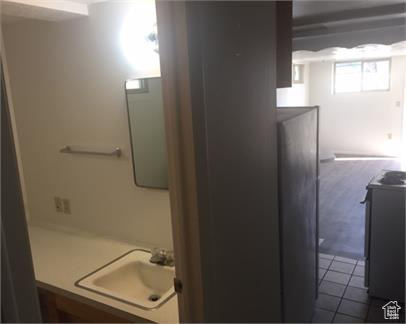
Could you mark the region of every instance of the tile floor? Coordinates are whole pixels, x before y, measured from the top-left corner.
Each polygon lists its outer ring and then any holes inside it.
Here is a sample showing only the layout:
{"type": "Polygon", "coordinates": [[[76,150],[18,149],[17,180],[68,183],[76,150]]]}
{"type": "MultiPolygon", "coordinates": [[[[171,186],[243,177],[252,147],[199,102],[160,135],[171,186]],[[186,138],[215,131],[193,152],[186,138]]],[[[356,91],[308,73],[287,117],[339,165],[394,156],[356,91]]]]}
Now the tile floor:
{"type": "Polygon", "coordinates": [[[389,320],[385,320],[382,308],[388,301],[369,297],[367,293],[367,289],[364,285],[364,261],[320,253],[319,264],[319,295],[313,317],[313,323],[372,323],[395,322],[405,323],[404,305],[400,305],[402,309],[401,315],[399,321],[389,320]]]}

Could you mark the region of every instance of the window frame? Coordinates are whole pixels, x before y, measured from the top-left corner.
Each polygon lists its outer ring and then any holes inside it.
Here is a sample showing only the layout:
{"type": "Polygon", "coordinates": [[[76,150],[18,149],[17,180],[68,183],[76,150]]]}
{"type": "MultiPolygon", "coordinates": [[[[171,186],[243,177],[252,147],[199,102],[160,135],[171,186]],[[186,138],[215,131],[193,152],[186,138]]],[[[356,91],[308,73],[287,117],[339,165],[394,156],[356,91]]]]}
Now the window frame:
{"type": "Polygon", "coordinates": [[[130,79],[125,82],[125,92],[129,94],[136,94],[143,93],[147,93],[149,92],[148,81],[146,78],[141,78],[139,79],[130,79]],[[140,86],[138,87],[140,88],[127,88],[127,82],[130,81],[135,81],[135,80],[139,81],[140,86]]]}
{"type": "Polygon", "coordinates": [[[333,63],[334,67],[333,72],[333,94],[336,95],[352,93],[373,92],[386,92],[391,90],[391,72],[392,62],[391,57],[387,58],[369,59],[352,60],[336,61],[333,63]],[[348,63],[358,63],[360,61],[361,65],[360,91],[337,92],[336,91],[336,80],[337,64],[348,63]],[[365,90],[363,89],[364,77],[364,63],[371,62],[380,62],[383,61],[388,61],[389,63],[388,78],[388,88],[386,89],[379,89],[365,90]]]}

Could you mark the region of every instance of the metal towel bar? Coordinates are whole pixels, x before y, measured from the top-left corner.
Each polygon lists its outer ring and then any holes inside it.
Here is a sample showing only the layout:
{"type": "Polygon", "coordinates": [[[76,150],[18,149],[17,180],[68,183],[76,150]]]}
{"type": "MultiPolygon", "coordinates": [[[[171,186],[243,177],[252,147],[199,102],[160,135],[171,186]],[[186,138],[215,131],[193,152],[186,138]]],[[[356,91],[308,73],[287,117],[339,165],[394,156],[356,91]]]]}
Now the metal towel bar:
{"type": "Polygon", "coordinates": [[[79,154],[101,155],[106,156],[115,156],[119,158],[122,154],[121,148],[117,147],[111,152],[100,152],[94,151],[78,150],[74,150],[69,146],[68,145],[60,149],[60,153],[79,154]]]}

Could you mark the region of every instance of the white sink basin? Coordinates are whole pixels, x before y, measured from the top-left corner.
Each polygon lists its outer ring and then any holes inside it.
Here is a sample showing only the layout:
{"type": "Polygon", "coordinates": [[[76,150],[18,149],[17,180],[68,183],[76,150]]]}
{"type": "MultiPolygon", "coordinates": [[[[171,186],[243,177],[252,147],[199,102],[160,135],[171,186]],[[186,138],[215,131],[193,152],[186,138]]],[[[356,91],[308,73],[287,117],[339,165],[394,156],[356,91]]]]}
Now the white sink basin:
{"type": "Polygon", "coordinates": [[[94,292],[141,308],[147,310],[155,309],[159,307],[175,295],[173,284],[173,280],[175,276],[175,271],[174,267],[160,266],[149,262],[151,255],[149,251],[138,249],[129,252],[86,276],[75,283],[76,286],[89,290],[94,292]]]}

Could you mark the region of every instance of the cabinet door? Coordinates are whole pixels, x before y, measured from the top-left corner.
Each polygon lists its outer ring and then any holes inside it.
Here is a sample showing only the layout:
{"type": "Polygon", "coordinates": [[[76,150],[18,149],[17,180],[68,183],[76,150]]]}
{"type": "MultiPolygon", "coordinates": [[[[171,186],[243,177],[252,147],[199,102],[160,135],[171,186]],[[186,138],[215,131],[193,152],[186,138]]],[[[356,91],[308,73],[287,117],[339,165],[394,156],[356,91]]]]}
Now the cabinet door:
{"type": "Polygon", "coordinates": [[[108,311],[100,309],[70,298],[39,288],[38,290],[42,315],[45,323],[130,323],[128,322],[136,323],[145,323],[150,321],[130,315],[132,317],[128,319],[115,315],[108,311]]]}
{"type": "Polygon", "coordinates": [[[292,0],[286,1],[276,1],[276,12],[277,34],[277,88],[292,87],[292,0]]]}
{"type": "Polygon", "coordinates": [[[369,292],[371,296],[402,302],[405,300],[405,197],[405,191],[389,189],[373,189],[372,200],[370,226],[371,230],[370,234],[369,267],[369,292]]]}
{"type": "Polygon", "coordinates": [[[198,196],[200,237],[202,257],[206,322],[280,322],[280,294],[277,194],[276,114],[275,103],[276,73],[275,64],[276,60],[275,1],[187,1],[187,7],[190,11],[189,29],[191,78],[191,106],[193,121],[198,196]]]}

